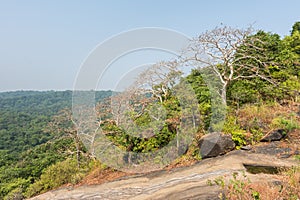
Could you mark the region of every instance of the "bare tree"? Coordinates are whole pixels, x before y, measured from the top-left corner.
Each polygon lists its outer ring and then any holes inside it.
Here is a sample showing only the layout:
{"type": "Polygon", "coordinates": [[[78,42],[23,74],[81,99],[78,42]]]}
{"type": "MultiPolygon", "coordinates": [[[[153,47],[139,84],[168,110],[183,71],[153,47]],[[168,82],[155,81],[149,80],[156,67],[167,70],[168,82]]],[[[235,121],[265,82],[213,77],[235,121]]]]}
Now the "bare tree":
{"type": "Polygon", "coordinates": [[[177,83],[179,79],[182,74],[182,72],[179,68],[179,63],[176,61],[172,61],[168,62],[159,62],[153,65],[149,68],[141,73],[134,85],[140,89],[138,90],[144,91],[144,93],[148,93],[153,95],[152,96],[156,98],[161,102],[162,102],[171,94],[171,90],[173,86],[177,83]]]}
{"type": "Polygon", "coordinates": [[[184,62],[192,62],[192,64],[202,68],[210,68],[220,80],[222,84],[221,90],[219,94],[224,102],[226,102],[226,90],[230,82],[234,80],[258,77],[271,83],[276,84],[264,72],[265,67],[270,64],[267,60],[264,47],[264,42],[257,37],[252,36],[254,30],[250,27],[246,29],[238,29],[226,26],[222,26],[206,32],[198,37],[191,40],[191,44],[187,48],[184,53],[184,62]]]}
{"type": "Polygon", "coordinates": [[[161,119],[165,117],[165,112],[162,106],[158,106],[157,101],[161,103],[168,98],[171,94],[172,89],[179,79],[182,73],[178,68],[178,63],[174,61],[172,62],[160,62],[153,65],[139,75],[134,83],[124,91],[113,95],[110,99],[110,112],[112,116],[112,119],[116,125],[121,127],[125,130],[132,132],[130,133],[137,132],[136,133],[140,132],[139,137],[149,136],[149,132],[146,127],[141,128],[135,125],[134,121],[138,118],[147,113],[151,119],[153,123],[149,123],[149,126],[155,127],[153,126],[161,127],[157,124],[161,119]],[[143,128],[147,130],[142,131],[143,128]]]}
{"type": "Polygon", "coordinates": [[[59,137],[67,137],[72,139],[76,148],[76,152],[74,152],[70,149],[68,149],[69,153],[72,154],[76,154],[77,163],[79,168],[80,164],[80,154],[84,154],[83,149],[83,148],[78,132],[77,128],[74,123],[72,117],[71,111],[67,109],[63,109],[65,110],[60,111],[58,115],[54,116],[52,121],[49,123],[48,127],[51,132],[53,132],[58,133],[59,137]]]}

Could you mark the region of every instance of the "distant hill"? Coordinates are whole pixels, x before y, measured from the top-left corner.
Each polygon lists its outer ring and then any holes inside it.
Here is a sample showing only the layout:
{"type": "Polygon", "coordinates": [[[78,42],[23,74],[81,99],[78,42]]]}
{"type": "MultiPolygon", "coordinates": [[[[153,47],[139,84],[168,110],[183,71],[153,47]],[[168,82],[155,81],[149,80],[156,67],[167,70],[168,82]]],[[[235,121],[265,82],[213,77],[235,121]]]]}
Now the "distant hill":
{"type": "MultiPolygon", "coordinates": [[[[15,92],[4,92],[0,93],[0,150],[8,150],[13,153],[21,152],[35,146],[46,142],[53,137],[52,135],[43,131],[53,115],[57,114],[61,110],[65,108],[71,108],[72,102],[72,91],[17,91],[15,92]]],[[[96,97],[96,101],[100,101],[102,99],[111,95],[113,91],[97,91],[95,95],[96,97]]]]}

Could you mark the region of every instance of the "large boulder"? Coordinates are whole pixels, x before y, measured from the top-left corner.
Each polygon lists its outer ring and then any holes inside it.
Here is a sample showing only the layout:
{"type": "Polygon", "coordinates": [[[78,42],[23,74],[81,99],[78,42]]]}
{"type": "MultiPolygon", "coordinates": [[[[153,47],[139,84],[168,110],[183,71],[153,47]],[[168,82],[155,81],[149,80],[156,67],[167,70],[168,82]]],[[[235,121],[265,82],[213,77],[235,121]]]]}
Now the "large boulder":
{"type": "Polygon", "coordinates": [[[265,142],[278,141],[285,137],[286,135],[286,131],[283,129],[278,129],[276,130],[275,130],[269,133],[260,140],[261,142],[265,142]]]}
{"type": "Polygon", "coordinates": [[[214,157],[225,154],[226,153],[234,149],[235,148],[235,144],[232,139],[232,136],[229,134],[223,134],[218,132],[214,132],[206,135],[201,138],[199,142],[200,152],[202,159],[207,158],[214,157]]]}

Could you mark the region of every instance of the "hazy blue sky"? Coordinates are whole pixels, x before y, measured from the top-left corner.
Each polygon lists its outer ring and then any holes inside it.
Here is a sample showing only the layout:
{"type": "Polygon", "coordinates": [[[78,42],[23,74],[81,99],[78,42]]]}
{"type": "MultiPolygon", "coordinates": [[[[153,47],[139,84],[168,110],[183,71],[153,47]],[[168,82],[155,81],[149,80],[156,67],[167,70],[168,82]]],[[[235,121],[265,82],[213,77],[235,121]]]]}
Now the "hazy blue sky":
{"type": "MultiPolygon", "coordinates": [[[[279,1],[273,0],[251,0],[246,1],[238,0],[226,1],[222,0],[196,1],[187,0],[183,1],[167,0],[109,0],[105,1],[47,0],[32,0],[20,1],[9,0],[5,1],[0,0],[0,91],[17,90],[48,90],[52,89],[59,90],[72,89],[75,78],[81,64],[95,46],[107,38],[120,32],[140,27],[159,27],[173,29],[192,37],[197,35],[204,31],[215,27],[221,23],[236,27],[244,27],[253,23],[255,28],[278,33],[283,36],[288,35],[292,25],[296,21],[300,21],[300,0],[294,0],[279,1]]],[[[111,77],[112,80],[118,77],[111,77]]]]}

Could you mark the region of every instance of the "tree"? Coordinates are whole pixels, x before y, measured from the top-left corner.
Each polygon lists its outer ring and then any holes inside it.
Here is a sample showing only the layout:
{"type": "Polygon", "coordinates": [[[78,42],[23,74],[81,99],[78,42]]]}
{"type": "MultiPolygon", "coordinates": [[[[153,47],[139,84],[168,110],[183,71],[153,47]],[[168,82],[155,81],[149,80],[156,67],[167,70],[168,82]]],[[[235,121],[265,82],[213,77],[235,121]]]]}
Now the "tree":
{"type": "Polygon", "coordinates": [[[134,87],[139,87],[134,90],[139,90],[152,95],[153,97],[158,99],[161,103],[168,98],[171,94],[171,90],[174,86],[179,81],[181,74],[182,76],[182,72],[179,68],[179,63],[176,61],[171,61],[167,62],[159,62],[153,65],[146,70],[141,73],[136,81],[134,85],[134,87]]]}
{"type": "Polygon", "coordinates": [[[300,32],[300,22],[295,22],[292,28],[291,35],[293,35],[297,32],[300,32]]]}
{"type": "Polygon", "coordinates": [[[218,27],[210,31],[208,31],[198,37],[191,40],[191,44],[189,45],[184,53],[184,62],[187,62],[194,66],[201,68],[210,68],[216,75],[219,79],[222,85],[219,94],[221,96],[224,103],[226,102],[226,92],[230,82],[241,79],[246,79],[258,77],[275,85],[275,83],[265,72],[266,67],[272,63],[265,62],[267,61],[265,53],[264,42],[257,37],[250,36],[253,34],[253,29],[250,27],[246,29],[238,29],[226,26],[218,27]]]}
{"type": "Polygon", "coordinates": [[[52,133],[56,133],[58,137],[67,137],[72,139],[76,148],[76,152],[74,152],[70,149],[68,149],[69,153],[72,154],[76,154],[77,163],[79,169],[80,165],[80,155],[84,153],[84,149],[83,145],[79,136],[78,129],[74,121],[73,120],[71,112],[69,109],[65,109],[61,111],[60,111],[58,115],[54,116],[53,119],[49,124],[49,129],[52,133]]]}
{"type": "Polygon", "coordinates": [[[167,116],[166,109],[163,104],[165,102],[173,96],[172,91],[173,87],[179,82],[180,78],[181,72],[178,68],[178,63],[174,60],[169,62],[159,62],[151,66],[139,75],[134,83],[124,91],[117,94],[111,97],[111,101],[110,103],[111,107],[110,111],[112,115],[115,125],[120,127],[127,132],[130,132],[131,134],[141,138],[153,136],[153,132],[157,132],[163,128],[164,121],[167,116]]]}
{"type": "Polygon", "coordinates": [[[203,131],[208,128],[210,122],[211,114],[211,96],[210,91],[202,76],[204,72],[199,69],[193,69],[191,72],[185,79],[186,82],[191,85],[191,86],[194,91],[198,101],[198,108],[200,112],[201,116],[201,121],[203,122],[202,127],[203,131]]]}

